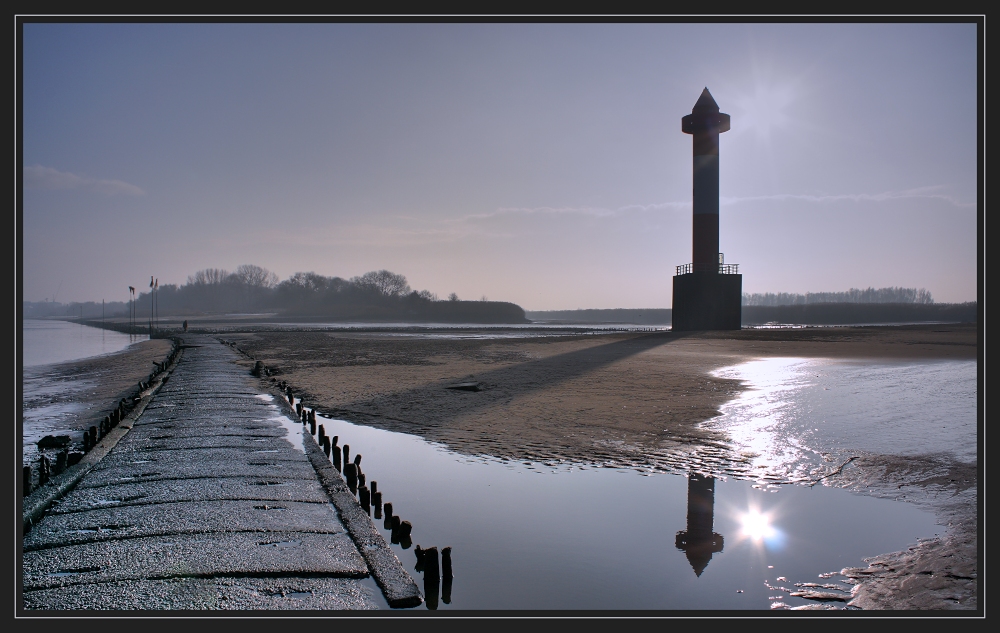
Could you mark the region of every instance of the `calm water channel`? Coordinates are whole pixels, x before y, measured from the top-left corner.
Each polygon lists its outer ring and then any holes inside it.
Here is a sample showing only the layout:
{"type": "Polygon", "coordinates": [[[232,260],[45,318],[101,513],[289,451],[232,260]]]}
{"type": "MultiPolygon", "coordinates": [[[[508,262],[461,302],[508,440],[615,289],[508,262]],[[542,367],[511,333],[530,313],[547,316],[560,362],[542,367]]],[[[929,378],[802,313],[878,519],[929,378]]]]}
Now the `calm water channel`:
{"type": "Polygon", "coordinates": [[[22,322],[22,335],[23,367],[32,367],[75,360],[117,352],[127,348],[130,344],[149,339],[146,335],[136,336],[65,321],[33,319],[27,319],[22,322]]]}

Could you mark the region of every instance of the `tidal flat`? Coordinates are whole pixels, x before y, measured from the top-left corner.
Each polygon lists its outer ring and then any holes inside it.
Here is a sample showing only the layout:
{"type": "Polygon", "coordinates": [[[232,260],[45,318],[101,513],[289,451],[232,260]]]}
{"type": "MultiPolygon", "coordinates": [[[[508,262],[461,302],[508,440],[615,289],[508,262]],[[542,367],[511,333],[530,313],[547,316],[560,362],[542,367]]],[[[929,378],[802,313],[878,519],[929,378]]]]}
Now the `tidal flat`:
{"type": "MultiPolygon", "coordinates": [[[[245,352],[247,371],[257,359],[265,363],[276,381],[286,381],[301,400],[321,413],[332,431],[339,424],[411,436],[470,462],[501,464],[529,473],[602,470],[660,478],[695,474],[717,478],[716,496],[720,501],[738,490],[776,491],[775,497],[790,498],[809,486],[840,488],[873,499],[896,500],[932,515],[938,527],[925,538],[899,542],[897,552],[867,551],[876,557],[817,571],[830,573],[843,591],[826,601],[801,573],[788,592],[779,592],[777,574],[764,588],[772,608],[954,609],[977,609],[979,543],[976,447],[947,445],[928,436],[926,451],[919,444],[901,452],[890,444],[853,447],[809,445],[795,468],[761,468],[761,450],[744,442],[723,423],[726,410],[755,389],[753,381],[731,369],[762,361],[921,366],[975,362],[978,350],[976,325],[934,325],[750,330],[681,335],[664,332],[557,333],[550,336],[477,336],[474,331],[424,333],[277,330],[227,331],[218,335],[245,352]],[[789,598],[791,591],[814,592],[814,598],[789,598]]],[[[397,458],[380,465],[377,450],[350,441],[366,455],[382,487],[399,478],[414,477],[397,458]]],[[[59,380],[69,384],[95,379],[95,364],[111,363],[112,356],[59,365],[59,380]]],[[[658,608],[628,601],[638,593],[620,589],[629,573],[625,568],[600,608],[658,608]]],[[[115,401],[112,391],[125,389],[124,376],[115,381],[98,380],[86,388],[94,402],[115,401]]],[[[163,341],[151,341],[122,352],[136,372],[161,350],[145,349],[163,341]]],[[[728,530],[727,553],[734,551],[736,524],[718,513],[715,530],[728,530]]],[[[663,549],[675,553],[674,532],[685,526],[663,525],[663,549]]],[[[717,554],[705,577],[718,573],[737,557],[717,554]]],[[[456,583],[454,608],[488,608],[463,599],[462,585],[456,583]]],[[[433,540],[432,521],[415,522],[415,531],[433,540]]],[[[584,562],[603,556],[582,546],[575,550],[584,562]]],[[[561,608],[542,599],[519,608],[561,608]]],[[[574,539],[557,521],[557,543],[574,539]]],[[[653,520],[640,511],[626,513],[639,523],[653,520]]],[[[741,608],[728,598],[717,608],[741,608]]],[[[944,420],[942,426],[954,423],[968,426],[968,420],[944,420]]],[[[434,482],[435,476],[417,473],[416,478],[434,482]]],[[[629,486],[634,491],[654,485],[645,483],[629,486]]],[[[412,552],[397,552],[402,561],[412,557],[412,552]]],[[[665,609],[691,608],[663,603],[665,609]]],[[[25,416],[26,437],[32,421],[25,416]]],[[[813,578],[818,586],[832,581],[813,578]]]]}
{"type": "MultiPolygon", "coordinates": [[[[913,540],[898,550],[831,571],[852,585],[848,605],[867,609],[976,609],[978,579],[978,492],[975,431],[958,456],[950,445],[935,445],[932,436],[926,446],[901,452],[879,451],[860,440],[853,451],[820,444],[810,450],[811,462],[801,469],[760,469],[753,447],[742,446],[718,423],[722,410],[752,387],[749,382],[722,370],[765,359],[805,359],[878,365],[919,366],[941,362],[974,363],[978,353],[976,325],[926,325],[774,329],[689,334],[631,332],[522,338],[423,336],[394,336],[389,332],[312,331],[226,332],[224,337],[271,369],[274,379],[287,381],[299,398],[329,418],[418,437],[462,456],[555,468],[614,468],[649,473],[699,473],[769,486],[816,485],[845,489],[865,496],[898,500],[934,514],[942,532],[913,540]],[[475,385],[475,390],[450,389],[458,385],[475,385]]],[[[969,420],[948,419],[942,425],[961,424],[968,439],[969,420]]]]}

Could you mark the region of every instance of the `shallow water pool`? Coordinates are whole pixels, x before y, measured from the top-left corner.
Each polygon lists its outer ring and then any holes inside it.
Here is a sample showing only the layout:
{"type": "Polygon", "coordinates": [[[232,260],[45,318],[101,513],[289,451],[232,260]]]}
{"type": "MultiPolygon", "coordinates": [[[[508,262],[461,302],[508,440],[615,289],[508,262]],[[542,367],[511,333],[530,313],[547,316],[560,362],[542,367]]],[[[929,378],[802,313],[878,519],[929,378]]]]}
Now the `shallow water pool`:
{"type": "MultiPolygon", "coordinates": [[[[451,547],[455,576],[448,593],[426,604],[440,609],[663,610],[773,609],[809,603],[790,595],[798,583],[834,584],[820,575],[863,563],[865,557],[896,550],[941,531],[932,515],[906,503],[861,496],[839,489],[791,485],[762,487],[752,482],[636,472],[624,469],[557,467],[464,456],[413,436],[358,425],[320,415],[319,421],[355,454],[360,453],[367,480],[375,482],[396,515],[413,523],[412,542],[423,547],[451,547]]],[[[414,547],[391,546],[418,583],[414,547]]],[[[847,600],[850,585],[838,585],[847,600]]]]}

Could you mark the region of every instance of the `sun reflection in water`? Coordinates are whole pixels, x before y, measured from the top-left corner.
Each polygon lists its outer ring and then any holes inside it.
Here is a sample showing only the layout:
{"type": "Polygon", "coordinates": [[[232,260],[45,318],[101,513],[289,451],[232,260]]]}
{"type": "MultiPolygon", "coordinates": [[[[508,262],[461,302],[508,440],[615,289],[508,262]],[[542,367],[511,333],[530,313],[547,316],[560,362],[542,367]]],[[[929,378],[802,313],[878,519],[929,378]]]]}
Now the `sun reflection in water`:
{"type": "Polygon", "coordinates": [[[782,547],[785,541],[785,535],[775,524],[775,513],[771,511],[765,512],[756,507],[751,506],[748,510],[737,515],[740,530],[737,541],[747,542],[753,546],[772,551],[776,550],[782,547]]]}
{"type": "Polygon", "coordinates": [[[770,523],[770,518],[768,514],[763,514],[756,510],[752,510],[741,517],[742,534],[754,541],[758,542],[764,539],[769,539],[775,537],[776,531],[770,523]]]}

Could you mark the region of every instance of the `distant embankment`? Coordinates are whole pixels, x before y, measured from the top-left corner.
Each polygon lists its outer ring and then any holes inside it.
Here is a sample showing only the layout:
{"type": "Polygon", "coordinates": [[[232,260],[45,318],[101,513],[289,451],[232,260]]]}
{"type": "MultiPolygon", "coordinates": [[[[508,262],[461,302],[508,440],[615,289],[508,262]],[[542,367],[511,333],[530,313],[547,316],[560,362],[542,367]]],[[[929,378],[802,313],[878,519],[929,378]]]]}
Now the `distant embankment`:
{"type": "Polygon", "coordinates": [[[821,303],[798,305],[770,306],[742,306],[742,325],[760,325],[771,323],[815,325],[837,325],[879,323],[939,322],[976,322],[978,318],[977,302],[954,304],[878,303],[821,303]]]}
{"type": "MultiPolygon", "coordinates": [[[[769,306],[742,306],[742,322],[744,326],[772,323],[812,325],[833,325],[924,322],[977,322],[978,310],[976,301],[958,304],[874,303],[819,303],[799,305],[769,306]]],[[[526,317],[533,321],[547,321],[565,323],[623,323],[641,325],[671,325],[671,309],[581,309],[577,310],[525,311],[526,317]]]]}
{"type": "Polygon", "coordinates": [[[321,310],[289,310],[282,312],[281,316],[290,318],[321,319],[333,321],[358,322],[421,322],[444,323],[507,324],[517,324],[526,323],[525,311],[515,303],[496,301],[462,301],[395,302],[363,304],[359,303],[331,306],[321,310]]]}
{"type": "Polygon", "coordinates": [[[532,321],[552,321],[570,323],[623,323],[641,325],[671,325],[671,309],[580,309],[576,310],[526,311],[525,316],[532,321]]]}

